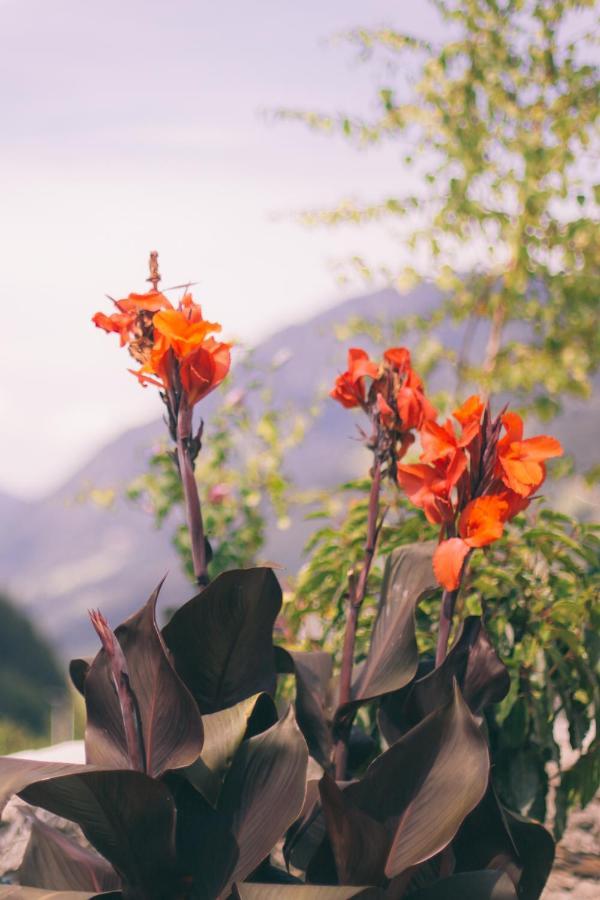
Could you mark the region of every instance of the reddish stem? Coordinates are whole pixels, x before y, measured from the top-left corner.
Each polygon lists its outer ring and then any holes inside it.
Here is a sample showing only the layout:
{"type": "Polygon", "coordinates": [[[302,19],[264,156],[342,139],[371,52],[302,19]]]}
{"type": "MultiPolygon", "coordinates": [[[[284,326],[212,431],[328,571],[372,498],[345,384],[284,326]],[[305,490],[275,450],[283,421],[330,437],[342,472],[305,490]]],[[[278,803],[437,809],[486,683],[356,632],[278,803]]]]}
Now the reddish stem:
{"type": "MultiPolygon", "coordinates": [[[[357,626],[360,610],[366,594],[369,573],[375,553],[378,531],[379,500],[381,485],[381,461],[376,457],[370,490],[367,531],[363,564],[358,579],[350,579],[348,609],[342,654],[340,678],[340,688],[338,706],[341,707],[350,701],[357,626]]],[[[346,775],[348,752],[348,745],[351,723],[351,719],[335,744],[335,778],[342,781],[346,775]]]]}
{"type": "Polygon", "coordinates": [[[192,437],[192,409],[188,406],[185,394],[181,395],[177,419],[177,455],[181,480],[184,496],[187,522],[190,537],[193,569],[195,577],[199,585],[206,586],[209,581],[207,567],[206,546],[200,500],[191,457],[189,451],[189,442],[192,437]]]}

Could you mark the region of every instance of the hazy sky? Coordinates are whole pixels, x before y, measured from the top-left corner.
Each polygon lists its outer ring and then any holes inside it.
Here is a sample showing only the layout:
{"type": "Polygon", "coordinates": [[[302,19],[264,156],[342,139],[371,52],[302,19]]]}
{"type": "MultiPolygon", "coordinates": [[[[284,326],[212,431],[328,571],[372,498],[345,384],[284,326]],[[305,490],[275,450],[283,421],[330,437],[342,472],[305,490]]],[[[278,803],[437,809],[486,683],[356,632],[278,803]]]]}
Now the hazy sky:
{"type": "Polygon", "coordinates": [[[89,322],[94,311],[108,306],[104,292],[117,296],[145,288],[147,251],[158,248],[166,285],[194,279],[206,316],[223,322],[225,334],[251,341],[342,299],[330,262],[374,245],[375,238],[352,231],[306,230],[281,214],[351,196],[372,196],[403,183],[399,148],[356,154],[341,141],[316,137],[293,123],[270,123],[260,112],[286,105],[326,110],[370,108],[376,71],[360,63],[354,50],[326,41],[337,32],[358,24],[394,23],[414,33],[440,38],[440,26],[428,3],[411,0],[147,0],[0,0],[0,101],[2,132],[0,159],[0,287],[3,321],[0,339],[0,490],[31,497],[51,489],[94,449],[126,428],[159,415],[159,399],[127,374],[128,356],[89,322]]]}

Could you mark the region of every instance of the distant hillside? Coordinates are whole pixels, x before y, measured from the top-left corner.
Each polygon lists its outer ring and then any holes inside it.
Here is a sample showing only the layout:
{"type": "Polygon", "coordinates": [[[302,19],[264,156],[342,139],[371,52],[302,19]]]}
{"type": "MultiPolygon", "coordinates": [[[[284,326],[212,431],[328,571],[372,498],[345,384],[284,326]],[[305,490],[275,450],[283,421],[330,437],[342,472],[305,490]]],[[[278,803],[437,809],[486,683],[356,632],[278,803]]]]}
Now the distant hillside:
{"type": "MultiPolygon", "coordinates": [[[[96,646],[85,610],[100,606],[113,624],[141,604],[166,571],[170,572],[161,595],[164,606],[179,604],[193,590],[180,571],[178,561],[169,544],[170,528],[157,532],[148,513],[122,499],[107,510],[78,498],[90,488],[122,488],[145,469],[151,447],[165,432],[161,421],[128,431],[101,450],[53,494],[35,503],[25,503],[0,494],[0,584],[33,613],[36,623],[65,655],[83,653],[96,646]]],[[[334,375],[344,367],[346,348],[335,339],[333,327],[354,315],[391,317],[431,310],[440,299],[435,288],[425,285],[402,297],[390,289],[352,299],[305,322],[280,331],[256,347],[255,358],[258,365],[268,365],[277,354],[285,353],[290,359],[272,375],[271,384],[275,401],[307,409],[320,389],[331,384],[334,375]]],[[[302,447],[290,454],[285,468],[300,487],[329,487],[365,471],[364,451],[354,439],[354,418],[331,402],[311,429],[302,447]]],[[[598,393],[592,405],[570,402],[566,414],[552,424],[552,429],[584,468],[597,461],[598,427],[600,400],[598,393]]],[[[301,547],[311,527],[300,519],[287,532],[273,532],[264,558],[281,561],[293,569],[299,563],[301,547]]],[[[446,346],[459,348],[463,330],[446,325],[437,335],[446,346]]],[[[430,386],[433,390],[453,377],[449,370],[440,372],[430,386]]],[[[207,418],[215,398],[213,394],[202,407],[207,418]]],[[[571,507],[577,498],[567,497],[571,507]]]]}

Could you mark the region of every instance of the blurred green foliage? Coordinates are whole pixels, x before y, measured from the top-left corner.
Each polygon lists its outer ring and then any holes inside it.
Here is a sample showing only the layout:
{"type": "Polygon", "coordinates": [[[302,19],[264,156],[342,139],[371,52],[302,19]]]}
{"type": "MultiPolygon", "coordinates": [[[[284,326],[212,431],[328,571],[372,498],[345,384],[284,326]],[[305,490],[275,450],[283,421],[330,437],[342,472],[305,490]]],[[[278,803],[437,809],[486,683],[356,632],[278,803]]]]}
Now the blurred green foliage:
{"type": "MultiPolygon", "coordinates": [[[[283,529],[289,526],[288,507],[293,498],[290,484],[284,473],[285,454],[300,442],[304,434],[305,418],[287,410],[277,410],[272,406],[270,392],[262,386],[262,373],[252,368],[249,358],[238,368],[237,377],[246,376],[245,388],[230,387],[222,402],[206,423],[202,449],[196,461],[196,472],[203,512],[205,531],[210,540],[213,555],[209,568],[211,578],[228,569],[255,564],[265,543],[267,517],[274,518],[277,527],[283,529]]],[[[182,509],[183,495],[175,458],[166,446],[151,457],[150,470],[129,486],[128,497],[149,504],[158,526],[162,524],[174,509],[182,509]]],[[[188,574],[193,576],[188,528],[182,522],[176,527],[173,542],[188,574]]]]}
{"type": "MultiPolygon", "coordinates": [[[[600,289],[600,184],[598,180],[599,67],[591,61],[599,39],[597,2],[591,0],[431,0],[447,29],[448,40],[440,47],[390,28],[357,28],[346,36],[367,61],[386,64],[372,116],[283,110],[279,114],[362,147],[394,142],[409,190],[402,196],[393,191],[372,202],[344,201],[332,208],[307,211],[302,220],[315,224],[382,224],[394,229],[400,258],[416,260],[408,269],[381,268],[403,290],[426,278],[435,280],[445,297],[434,316],[415,317],[411,323],[422,331],[430,363],[449,358],[456,367],[460,387],[471,384],[493,391],[509,390],[544,419],[559,411],[562,393],[589,396],[590,378],[600,362],[600,332],[597,326],[600,289]],[[430,330],[442,320],[466,324],[464,344],[457,354],[431,344],[430,330]]],[[[370,277],[380,268],[360,256],[352,260],[359,273],[370,277]]]]}
{"type": "MultiPolygon", "coordinates": [[[[440,47],[390,28],[358,28],[345,36],[373,66],[383,62],[374,112],[368,116],[284,110],[278,114],[363,148],[394,142],[409,190],[401,194],[394,190],[371,202],[343,201],[332,208],[306,211],[301,219],[313,225],[380,225],[393,230],[401,258],[415,260],[409,268],[380,265],[357,255],[351,263],[361,276],[384,275],[402,291],[426,278],[435,281],[443,295],[435,311],[391,322],[392,341],[397,344],[409,330],[421,336],[414,353],[422,375],[449,361],[457,376],[440,402],[441,409],[475,388],[486,393],[508,391],[521,407],[547,420],[559,411],[565,394],[588,397],[600,360],[599,298],[600,294],[600,184],[598,180],[600,67],[593,61],[599,40],[598,4],[590,0],[431,0],[448,30],[448,40],[440,47]],[[443,346],[431,332],[444,323],[462,324],[464,337],[458,352],[443,346]]],[[[567,715],[571,748],[579,751],[599,715],[598,679],[599,565],[597,529],[540,509],[531,520],[519,516],[496,545],[474,556],[463,602],[469,612],[483,608],[486,624],[512,675],[512,692],[489,723],[498,788],[509,807],[544,817],[548,785],[547,764],[561,765],[553,734],[559,711],[567,715]]],[[[310,559],[299,578],[290,614],[305,641],[320,634],[333,650],[339,651],[348,573],[362,557],[367,503],[363,494],[346,505],[342,519],[334,517],[316,533],[307,548],[310,559]],[[300,624],[306,614],[313,631],[300,624]]],[[[597,738],[570,771],[557,774],[556,831],[563,831],[569,806],[589,801],[600,784],[600,755],[597,738]]],[[[421,516],[393,499],[379,549],[383,556],[395,545],[432,532],[421,516]]],[[[337,336],[366,333],[379,345],[390,338],[390,324],[354,319],[337,336]]],[[[424,650],[432,649],[437,620],[436,603],[426,602],[419,611],[419,639],[424,650]]],[[[358,641],[363,650],[382,570],[375,566],[358,641]]],[[[599,474],[590,469],[589,483],[599,474]]]]}
{"type": "Polygon", "coordinates": [[[65,697],[66,686],[59,667],[49,646],[36,632],[32,624],[7,597],[0,595],[0,705],[0,752],[11,752],[48,741],[52,703],[65,697]]]}

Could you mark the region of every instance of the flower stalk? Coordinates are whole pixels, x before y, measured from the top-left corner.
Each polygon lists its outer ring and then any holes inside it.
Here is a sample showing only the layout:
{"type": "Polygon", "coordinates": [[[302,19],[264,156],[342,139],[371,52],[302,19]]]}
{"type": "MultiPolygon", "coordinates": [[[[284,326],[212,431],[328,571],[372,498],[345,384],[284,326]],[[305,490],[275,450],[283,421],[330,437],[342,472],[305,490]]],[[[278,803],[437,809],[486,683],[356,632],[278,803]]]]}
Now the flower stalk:
{"type": "Polygon", "coordinates": [[[190,444],[192,440],[192,410],[187,404],[185,397],[181,397],[177,418],[177,431],[176,435],[177,457],[178,466],[184,497],[186,516],[190,540],[193,569],[195,578],[199,586],[204,587],[209,583],[208,566],[206,546],[201,505],[196,478],[194,472],[194,464],[190,450],[190,444]]]}
{"type": "MultiPolygon", "coordinates": [[[[367,532],[362,566],[358,577],[350,576],[349,583],[348,610],[343,645],[340,678],[339,706],[350,702],[357,628],[360,611],[366,595],[369,574],[375,554],[378,536],[382,523],[379,519],[379,506],[382,475],[381,461],[377,453],[373,469],[369,498],[367,532]]],[[[348,753],[348,745],[351,726],[351,721],[336,742],[334,754],[336,779],[343,780],[346,776],[348,753]]]]}
{"type": "Polygon", "coordinates": [[[189,531],[194,577],[201,588],[209,583],[208,568],[210,546],[205,537],[200,499],[194,472],[194,463],[200,449],[201,427],[197,435],[193,435],[193,407],[223,381],[230,368],[230,344],[216,340],[212,335],[221,331],[221,324],[204,320],[201,309],[187,289],[176,306],[157,288],[161,280],[157,251],[151,251],[148,281],[152,288],[145,294],[130,294],[125,298],[114,301],[117,311],[109,316],[99,311],[92,319],[97,327],[119,335],[121,346],[127,346],[130,354],[141,366],[132,372],[143,386],[152,385],[159,388],[161,398],[166,407],[166,420],[170,435],[176,447],[174,454],[177,464],[183,492],[186,520],[189,531]]]}

